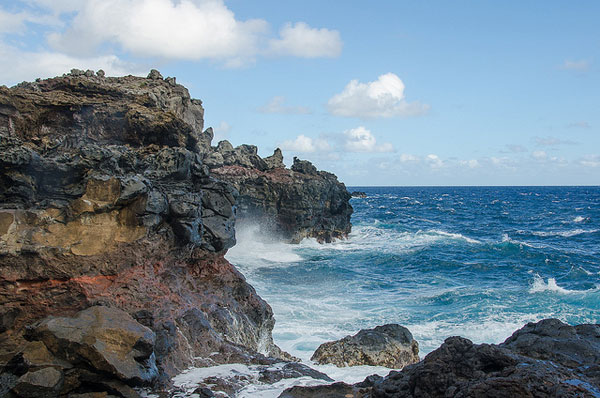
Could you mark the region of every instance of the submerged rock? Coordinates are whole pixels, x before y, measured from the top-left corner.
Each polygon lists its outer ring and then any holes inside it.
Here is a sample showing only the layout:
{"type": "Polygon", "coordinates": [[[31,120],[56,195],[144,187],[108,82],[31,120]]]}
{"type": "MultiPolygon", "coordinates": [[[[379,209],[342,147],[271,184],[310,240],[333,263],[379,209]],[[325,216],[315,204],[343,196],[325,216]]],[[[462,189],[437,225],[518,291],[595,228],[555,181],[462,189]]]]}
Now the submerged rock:
{"type": "Polygon", "coordinates": [[[388,324],[370,329],[363,329],[353,336],[349,336],[337,341],[324,343],[317,348],[311,359],[320,365],[330,363],[339,367],[364,365],[379,366],[398,369],[419,361],[419,348],[417,343],[408,329],[396,324],[388,324]]]}

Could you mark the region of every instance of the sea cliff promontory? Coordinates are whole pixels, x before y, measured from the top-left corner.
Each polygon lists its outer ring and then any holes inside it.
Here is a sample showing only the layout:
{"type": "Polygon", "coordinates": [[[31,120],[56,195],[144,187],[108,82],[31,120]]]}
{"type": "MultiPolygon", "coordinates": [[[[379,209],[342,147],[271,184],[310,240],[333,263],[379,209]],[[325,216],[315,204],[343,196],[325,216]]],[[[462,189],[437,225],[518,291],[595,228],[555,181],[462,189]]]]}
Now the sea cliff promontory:
{"type": "Polygon", "coordinates": [[[260,159],[254,146],[232,147],[227,141],[211,148],[212,130],[204,130],[202,101],[191,98],[187,89],[153,69],[147,77],[106,77],[103,72],[73,70],[64,76],[0,88],[0,356],[3,369],[3,394],[62,396],[101,391],[126,397],[131,386],[161,383],[188,367],[237,362],[264,362],[267,358],[292,359],[273,343],[271,332],[275,321],[270,307],[223,256],[235,243],[235,218],[258,217],[292,242],[308,236],[326,241],[347,235],[350,229],[350,195],[332,174],[317,171],[310,163],[296,160],[291,170],[284,167],[279,151],[272,158],[260,159]]]}

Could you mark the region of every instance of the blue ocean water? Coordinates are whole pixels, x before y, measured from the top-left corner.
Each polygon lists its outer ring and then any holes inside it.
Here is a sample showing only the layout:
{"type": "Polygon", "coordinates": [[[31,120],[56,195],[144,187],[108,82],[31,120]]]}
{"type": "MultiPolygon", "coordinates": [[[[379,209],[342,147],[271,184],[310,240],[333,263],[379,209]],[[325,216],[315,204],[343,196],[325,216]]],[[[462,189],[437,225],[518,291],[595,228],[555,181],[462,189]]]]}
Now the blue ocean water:
{"type": "Polygon", "coordinates": [[[349,239],[324,246],[308,239],[297,245],[290,245],[267,239],[257,242],[256,230],[250,227],[238,232],[238,244],[227,255],[274,310],[276,321],[274,340],[285,350],[307,361],[319,344],[354,333],[361,329],[394,322],[408,327],[419,342],[422,355],[434,350],[449,336],[460,335],[477,342],[499,343],[527,322],[549,317],[556,317],[571,324],[600,322],[600,187],[349,187],[367,193],[367,198],[353,198],[353,230],[349,239]]]}

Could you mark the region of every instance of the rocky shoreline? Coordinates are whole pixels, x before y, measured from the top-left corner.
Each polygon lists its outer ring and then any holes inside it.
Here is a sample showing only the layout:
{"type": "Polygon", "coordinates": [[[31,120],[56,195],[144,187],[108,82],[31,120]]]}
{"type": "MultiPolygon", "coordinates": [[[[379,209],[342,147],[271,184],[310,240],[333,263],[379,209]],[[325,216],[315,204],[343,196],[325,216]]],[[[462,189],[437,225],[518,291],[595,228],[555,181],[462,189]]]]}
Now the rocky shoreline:
{"type": "Polygon", "coordinates": [[[73,70],[69,75],[0,89],[0,397],[136,398],[145,391],[154,391],[156,396],[233,396],[252,383],[273,384],[300,378],[321,386],[287,388],[280,397],[600,397],[600,325],[569,326],[555,319],[525,325],[502,344],[475,344],[461,337],[449,337],[442,346],[419,361],[418,345],[408,330],[398,325],[379,326],[319,347],[313,358],[319,363],[405,367],[384,377],[372,376],[357,384],[333,383],[327,375],[302,364],[275,345],[271,333],[275,322],[271,308],[223,256],[236,243],[235,230],[245,223],[259,226],[261,234],[271,234],[291,243],[310,237],[324,243],[347,236],[350,231],[351,196],[333,174],[317,170],[310,162],[297,159],[286,169],[280,149],[263,159],[254,145],[233,146],[225,140],[212,147],[213,129],[204,129],[202,101],[191,98],[187,89],[153,69],[147,77],[106,77],[103,72],[73,70]],[[209,369],[194,373],[190,367],[209,369]]]}
{"type": "Polygon", "coordinates": [[[0,362],[6,382],[0,396],[31,395],[40,378],[42,397],[106,392],[108,382],[122,386],[123,392],[112,386],[111,395],[135,396],[123,386],[168,385],[172,377],[191,366],[204,366],[228,363],[262,363],[267,358],[294,359],[274,345],[271,334],[274,322],[272,310],[223,256],[235,243],[236,214],[243,219],[249,201],[261,204],[251,216],[266,219],[281,215],[269,224],[277,231],[287,231],[286,239],[293,241],[308,235],[325,242],[349,233],[351,208],[346,188],[330,173],[318,172],[310,163],[296,160],[293,169],[285,169],[279,155],[262,160],[253,146],[232,147],[227,141],[211,148],[212,129],[204,130],[202,101],[191,98],[186,88],[152,70],[147,77],[107,77],[101,72],[75,70],[61,77],[0,88],[0,362]],[[125,376],[108,366],[111,350],[82,349],[83,344],[28,331],[40,329],[40,323],[77,323],[76,331],[100,319],[121,319],[99,336],[90,332],[99,345],[133,348],[133,363],[152,359],[156,365],[140,366],[138,375],[125,376]],[[32,362],[22,355],[34,343],[46,359],[32,362]],[[126,331],[132,329],[149,330],[153,337],[135,341],[126,331]],[[253,189],[240,192],[233,181],[243,184],[240,174],[252,180],[253,189]],[[90,308],[108,308],[112,312],[87,316],[90,308]]]}

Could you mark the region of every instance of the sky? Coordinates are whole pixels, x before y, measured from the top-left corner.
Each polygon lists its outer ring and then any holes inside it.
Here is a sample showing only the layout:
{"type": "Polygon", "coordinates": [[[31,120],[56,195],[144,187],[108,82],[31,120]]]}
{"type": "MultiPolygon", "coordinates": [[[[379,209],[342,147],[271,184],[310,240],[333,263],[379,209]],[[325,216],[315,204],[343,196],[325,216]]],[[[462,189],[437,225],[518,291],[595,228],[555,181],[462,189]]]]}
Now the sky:
{"type": "Polygon", "coordinates": [[[216,140],[227,139],[234,145],[257,144],[260,156],[268,156],[279,146],[289,166],[294,156],[312,161],[317,167],[334,173],[348,186],[499,185],[600,185],[600,1],[576,1],[403,1],[305,0],[301,1],[240,0],[2,0],[0,8],[0,84],[11,86],[20,82],[61,75],[73,68],[103,70],[110,76],[131,74],[145,76],[153,68],[185,85],[193,97],[204,101],[206,127],[213,126],[216,140]]]}

